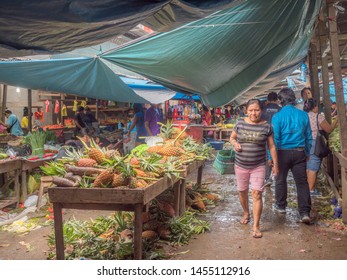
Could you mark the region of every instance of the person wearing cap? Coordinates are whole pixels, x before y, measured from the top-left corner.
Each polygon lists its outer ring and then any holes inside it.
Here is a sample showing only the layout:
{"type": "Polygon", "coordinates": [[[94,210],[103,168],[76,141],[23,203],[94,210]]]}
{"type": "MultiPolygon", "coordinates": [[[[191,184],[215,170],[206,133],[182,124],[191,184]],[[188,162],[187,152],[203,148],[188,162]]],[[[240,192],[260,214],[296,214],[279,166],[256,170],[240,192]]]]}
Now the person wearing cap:
{"type": "Polygon", "coordinates": [[[295,103],[295,93],[289,88],[283,88],[278,95],[282,108],[279,112],[274,115],[272,119],[272,124],[274,132],[274,139],[278,157],[279,172],[275,182],[275,197],[276,201],[272,208],[279,213],[285,213],[287,204],[287,176],[290,169],[292,171],[296,186],[298,205],[300,217],[300,221],[307,224],[311,222],[310,214],[311,208],[311,200],[306,170],[307,161],[309,157],[312,141],[312,135],[309,118],[307,113],[294,107],[295,103]]]}
{"type": "Polygon", "coordinates": [[[7,124],[5,124],[1,121],[0,120],[0,124],[4,125],[9,133],[15,136],[23,136],[24,134],[20,124],[20,122],[16,115],[13,114],[12,111],[8,110],[5,110],[5,116],[7,119],[7,124]]]}

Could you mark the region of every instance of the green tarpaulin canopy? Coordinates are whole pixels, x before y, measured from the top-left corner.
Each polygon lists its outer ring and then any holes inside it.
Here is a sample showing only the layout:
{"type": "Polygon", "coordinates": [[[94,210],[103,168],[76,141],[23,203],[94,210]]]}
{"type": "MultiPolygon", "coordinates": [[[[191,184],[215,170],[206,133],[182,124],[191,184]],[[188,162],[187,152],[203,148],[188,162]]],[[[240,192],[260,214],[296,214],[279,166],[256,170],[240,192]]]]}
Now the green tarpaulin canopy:
{"type": "Polygon", "coordinates": [[[217,12],[203,19],[188,24],[175,30],[155,36],[129,46],[102,55],[101,57],[124,68],[138,73],[156,82],[174,90],[185,93],[198,93],[207,105],[218,106],[236,99],[252,89],[259,87],[261,81],[270,77],[273,71],[286,75],[298,64],[300,64],[306,55],[315,20],[321,5],[322,0],[249,0],[229,9],[217,12]]]}

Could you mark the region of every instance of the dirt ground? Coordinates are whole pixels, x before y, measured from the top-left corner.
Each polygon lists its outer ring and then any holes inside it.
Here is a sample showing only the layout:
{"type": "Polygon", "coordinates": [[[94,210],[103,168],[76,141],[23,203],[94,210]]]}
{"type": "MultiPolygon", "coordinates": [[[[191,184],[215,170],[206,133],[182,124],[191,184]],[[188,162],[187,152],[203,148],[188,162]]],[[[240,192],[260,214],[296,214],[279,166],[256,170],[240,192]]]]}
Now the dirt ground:
{"type": "MultiPolygon", "coordinates": [[[[277,260],[339,260],[347,260],[347,229],[334,229],[325,221],[315,218],[311,225],[307,225],[297,222],[299,216],[294,202],[288,209],[286,214],[275,213],[272,209],[274,198],[274,189],[268,186],[263,196],[264,206],[261,222],[261,227],[263,234],[263,238],[259,239],[252,238],[252,221],[246,225],[242,225],[239,221],[243,211],[239,203],[235,175],[219,175],[212,167],[212,162],[208,162],[204,168],[203,177],[203,183],[207,184],[208,188],[219,193],[224,199],[218,203],[216,207],[209,209],[204,218],[211,222],[211,231],[198,236],[187,245],[169,250],[173,254],[173,259],[182,260],[192,260],[196,259],[207,260],[242,260],[246,259],[277,260]]],[[[0,231],[0,260],[47,260],[48,243],[47,238],[53,228],[52,224],[32,231],[26,234],[11,233],[6,231],[0,231]]],[[[113,212],[106,211],[72,210],[65,209],[64,219],[75,218],[79,220],[86,220],[100,216],[105,216],[113,212]]],[[[294,186],[290,177],[288,182],[291,189],[291,194],[295,194],[294,186]]],[[[313,205],[317,204],[319,198],[313,198],[313,205]]],[[[328,194],[329,188],[323,189],[323,194],[328,194]]],[[[317,217],[317,211],[313,210],[311,214],[317,217]]],[[[191,179],[196,179],[196,174],[192,174],[191,179]]],[[[39,215],[44,216],[48,213],[39,213],[39,215]]]]}

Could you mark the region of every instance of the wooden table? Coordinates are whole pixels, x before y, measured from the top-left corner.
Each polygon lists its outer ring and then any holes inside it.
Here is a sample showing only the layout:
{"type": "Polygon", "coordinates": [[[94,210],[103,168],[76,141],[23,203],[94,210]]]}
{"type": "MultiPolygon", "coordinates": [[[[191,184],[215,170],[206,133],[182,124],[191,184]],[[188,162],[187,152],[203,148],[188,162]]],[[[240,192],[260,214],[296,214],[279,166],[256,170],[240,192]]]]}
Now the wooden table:
{"type": "Polygon", "coordinates": [[[214,139],[214,140],[218,140],[217,134],[221,129],[221,127],[217,126],[204,126],[203,129],[203,133],[206,132],[208,133],[209,131],[213,131],[214,139]]]}
{"type": "Polygon", "coordinates": [[[230,139],[231,132],[235,129],[231,128],[226,128],[222,129],[218,132],[220,133],[219,135],[219,139],[222,141],[228,141],[229,143],[230,139]],[[227,135],[224,139],[223,135],[224,137],[223,133],[226,133],[227,135]]]}
{"type": "Polygon", "coordinates": [[[174,206],[176,214],[181,215],[185,212],[185,197],[186,193],[185,180],[186,175],[198,168],[198,184],[201,184],[202,172],[204,161],[198,161],[192,163],[186,167],[186,172],[181,176],[185,178],[172,180],[165,176],[146,188],[138,189],[100,188],[90,189],[53,187],[48,189],[49,198],[53,205],[56,251],[58,261],[65,259],[64,252],[63,221],[62,216],[62,208],[77,209],[102,210],[129,211],[133,211],[135,215],[134,236],[134,259],[142,259],[142,213],[145,205],[170,187],[173,187],[174,195],[174,206]]]}
{"type": "Polygon", "coordinates": [[[20,174],[21,164],[21,160],[17,158],[18,159],[8,159],[0,160],[0,174],[4,174],[13,171],[15,172],[14,183],[14,189],[15,195],[13,198],[3,199],[0,200],[0,209],[1,209],[12,204],[17,203],[16,207],[17,206],[18,206],[20,198],[19,176],[20,174]]]}
{"type": "Polygon", "coordinates": [[[22,189],[22,193],[24,201],[26,200],[27,196],[27,171],[29,171],[33,169],[44,165],[45,162],[51,161],[54,157],[47,157],[47,158],[31,161],[25,159],[21,159],[21,180],[22,184],[21,185],[22,189]]]}

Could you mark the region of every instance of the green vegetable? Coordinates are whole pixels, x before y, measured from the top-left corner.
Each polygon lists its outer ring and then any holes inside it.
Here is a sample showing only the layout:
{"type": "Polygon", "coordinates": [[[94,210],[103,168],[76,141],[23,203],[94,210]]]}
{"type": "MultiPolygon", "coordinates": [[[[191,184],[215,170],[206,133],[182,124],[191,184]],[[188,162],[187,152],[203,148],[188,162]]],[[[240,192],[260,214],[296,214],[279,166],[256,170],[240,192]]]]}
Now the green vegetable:
{"type": "Polygon", "coordinates": [[[135,155],[140,156],[149,148],[147,144],[142,144],[138,146],[133,149],[132,148],[131,155],[135,155]]]}
{"type": "Polygon", "coordinates": [[[340,134],[340,128],[338,127],[337,126],[329,136],[329,147],[332,151],[337,152],[341,152],[340,134]]]}
{"type": "Polygon", "coordinates": [[[6,153],[0,153],[0,159],[5,159],[9,157],[6,153]]]}
{"type": "Polygon", "coordinates": [[[44,146],[46,139],[46,133],[42,131],[35,131],[33,132],[28,134],[25,141],[31,146],[32,151],[32,155],[42,155],[44,152],[44,146]]]}

